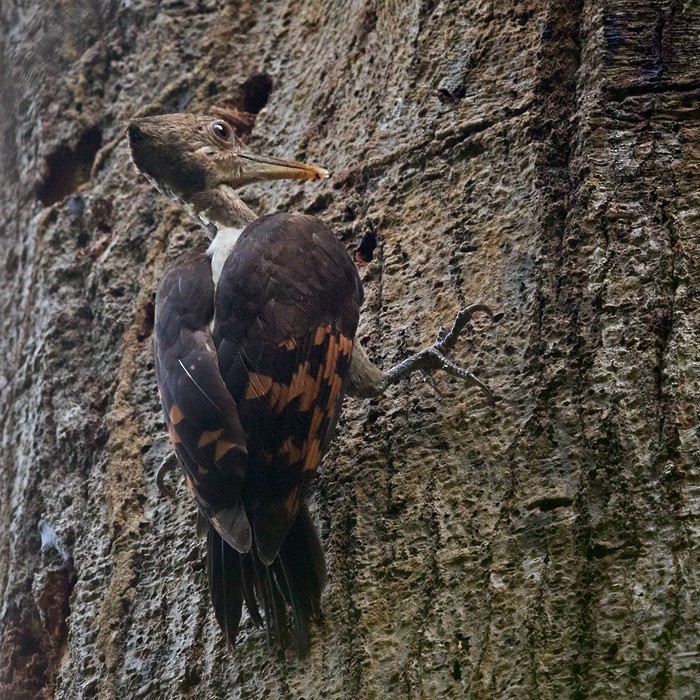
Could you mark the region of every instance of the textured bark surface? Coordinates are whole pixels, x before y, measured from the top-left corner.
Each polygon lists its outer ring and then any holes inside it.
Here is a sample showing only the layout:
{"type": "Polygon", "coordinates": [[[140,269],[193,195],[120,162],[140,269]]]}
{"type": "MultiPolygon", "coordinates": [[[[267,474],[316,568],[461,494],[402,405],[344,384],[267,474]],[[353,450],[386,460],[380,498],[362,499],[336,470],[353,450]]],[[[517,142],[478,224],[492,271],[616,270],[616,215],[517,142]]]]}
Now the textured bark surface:
{"type": "Polygon", "coordinates": [[[0,9],[1,229],[5,258],[2,263],[0,555],[0,695],[5,698],[533,698],[697,698],[700,694],[700,417],[700,145],[700,4],[690,1],[429,0],[133,2],[4,0],[0,9]],[[330,568],[325,614],[306,662],[268,652],[262,632],[247,625],[234,653],[227,652],[208,605],[202,543],[195,539],[193,506],[180,483],[174,501],[159,500],[154,473],[168,449],[155,388],[150,340],[155,286],[165,267],[202,235],[184,212],[158,195],[130,165],[123,129],[131,115],[183,110],[206,112],[216,105],[258,113],[250,143],[258,152],[307,160],[332,170],[331,182],[250,187],[245,198],[262,212],[283,209],[313,213],[334,227],[351,252],[362,245],[367,300],[360,332],[373,358],[385,368],[428,343],[461,306],[479,300],[505,312],[497,326],[478,320],[454,357],[475,369],[501,399],[493,409],[457,382],[437,376],[440,394],[414,378],[376,401],[346,401],[338,436],[323,466],[314,500],[330,568]]]}

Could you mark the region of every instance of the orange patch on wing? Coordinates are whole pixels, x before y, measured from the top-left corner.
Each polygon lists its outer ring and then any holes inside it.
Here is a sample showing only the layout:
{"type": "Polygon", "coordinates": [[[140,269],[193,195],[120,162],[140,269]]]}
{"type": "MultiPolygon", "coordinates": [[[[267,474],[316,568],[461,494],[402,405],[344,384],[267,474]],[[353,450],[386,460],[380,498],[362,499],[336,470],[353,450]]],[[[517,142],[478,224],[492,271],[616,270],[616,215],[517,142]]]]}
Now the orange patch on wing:
{"type": "Polygon", "coordinates": [[[176,425],[185,417],[181,410],[177,404],[173,404],[169,412],[169,418],[171,423],[176,425]]]}
{"type": "MultiPolygon", "coordinates": [[[[344,378],[338,373],[341,356],[346,360],[350,358],[353,347],[353,340],[333,330],[332,324],[316,328],[314,339],[314,345],[328,344],[322,363],[318,368],[315,376],[310,373],[311,366],[308,360],[298,366],[287,385],[272,381],[269,377],[263,377],[270,382],[264,387],[268,402],[273,410],[280,412],[286,408],[290,402],[299,397],[298,411],[303,412],[313,409],[307,436],[302,446],[298,447],[292,438],[288,437],[280,446],[279,455],[285,455],[290,465],[300,465],[304,471],[311,471],[317,468],[322,456],[321,450],[324,439],[322,428],[325,419],[330,425],[337,411],[338,401],[343,390],[344,378]],[[329,388],[324,405],[319,405],[319,396],[323,384],[329,388]]],[[[261,395],[250,390],[260,376],[251,374],[247,397],[261,395]]],[[[264,460],[269,464],[273,457],[267,453],[263,453],[264,460]]]]}
{"type": "Polygon", "coordinates": [[[318,437],[321,424],[326,413],[323,407],[316,406],[313,413],[305,448],[306,455],[303,467],[304,471],[312,470],[317,467],[320,460],[320,438],[318,437]]]}
{"type": "MultiPolygon", "coordinates": [[[[287,399],[285,404],[304,393],[307,385],[314,379],[310,372],[310,365],[307,360],[303,365],[300,366],[293,376],[289,388],[287,399]]],[[[284,406],[279,407],[284,409],[284,406]]]]}
{"type": "Polygon", "coordinates": [[[181,442],[180,438],[172,422],[168,427],[169,437],[170,435],[171,442],[175,445],[181,442]]]}
{"type": "Polygon", "coordinates": [[[223,432],[223,428],[215,431],[202,431],[197,447],[200,448],[204,447],[217,440],[223,432]]]}
{"type": "Polygon", "coordinates": [[[330,334],[332,326],[329,324],[325,326],[319,326],[316,331],[314,339],[314,345],[321,345],[326,337],[330,334]]]}
{"type": "Polygon", "coordinates": [[[206,468],[198,464],[197,469],[198,474],[199,474],[203,476],[209,473],[209,469],[206,468]]]}
{"type": "MultiPolygon", "coordinates": [[[[301,397],[298,407],[300,411],[309,411],[317,401],[322,380],[329,382],[337,373],[337,367],[340,356],[350,357],[353,345],[352,340],[342,335],[334,335],[332,324],[316,328],[313,341],[313,345],[321,345],[327,341],[328,346],[323,363],[315,376],[311,374],[309,360],[298,366],[288,384],[276,382],[269,376],[250,372],[245,398],[247,400],[267,397],[270,407],[276,412],[281,412],[296,398],[301,397]]],[[[278,346],[292,349],[298,347],[295,339],[289,339],[281,342],[278,346]]],[[[334,403],[342,387],[342,379],[333,392],[334,403]]],[[[335,387],[335,378],[332,383],[335,387]]]]}
{"type": "Polygon", "coordinates": [[[348,357],[351,355],[353,346],[353,341],[349,338],[343,335],[339,335],[340,350],[342,354],[348,357]]]}
{"type": "Polygon", "coordinates": [[[339,345],[336,337],[332,336],[329,341],[329,345],[324,362],[323,378],[328,380],[335,371],[337,364],[339,345]]]}
{"type": "Polygon", "coordinates": [[[273,384],[272,378],[266,375],[254,373],[250,373],[248,387],[247,387],[245,399],[248,400],[262,397],[266,395],[273,384]]]}
{"type": "Polygon", "coordinates": [[[191,497],[196,500],[196,492],[195,487],[197,484],[196,480],[189,476],[186,476],[186,482],[188,491],[191,497]]]}
{"type": "Polygon", "coordinates": [[[310,441],[303,467],[303,471],[311,471],[317,468],[321,458],[320,450],[321,440],[317,437],[310,441]]]}
{"type": "Polygon", "coordinates": [[[351,354],[353,345],[352,340],[340,334],[334,343],[334,348],[337,348],[332,365],[329,362],[324,372],[324,377],[328,382],[330,390],[328,398],[327,408],[331,418],[335,412],[337,402],[343,386],[343,379],[338,373],[338,364],[339,356],[342,355],[349,359],[351,354]]]}
{"type": "Polygon", "coordinates": [[[228,452],[236,446],[236,443],[231,442],[226,440],[216,440],[215,453],[214,457],[217,462],[228,452]]]}
{"type": "Polygon", "coordinates": [[[308,360],[298,367],[291,379],[289,385],[274,383],[270,395],[270,405],[276,412],[280,412],[296,397],[304,395],[308,388],[315,379],[309,372],[310,366],[308,360]]]}
{"type": "Polygon", "coordinates": [[[299,405],[299,411],[308,411],[313,407],[317,400],[319,395],[321,382],[323,374],[323,366],[320,366],[316,377],[312,377],[309,373],[309,380],[307,383],[299,405]]]}
{"type": "Polygon", "coordinates": [[[283,348],[289,351],[293,350],[297,348],[297,343],[295,339],[291,338],[281,341],[278,345],[278,347],[283,348]]]}

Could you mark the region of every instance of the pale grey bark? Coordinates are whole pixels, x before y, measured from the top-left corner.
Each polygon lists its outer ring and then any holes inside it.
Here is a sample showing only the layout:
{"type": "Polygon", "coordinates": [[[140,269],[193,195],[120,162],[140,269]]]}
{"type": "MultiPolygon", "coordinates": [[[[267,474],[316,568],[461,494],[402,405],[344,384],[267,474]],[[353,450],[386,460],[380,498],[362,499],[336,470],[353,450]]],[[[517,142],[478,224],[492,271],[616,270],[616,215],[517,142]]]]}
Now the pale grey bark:
{"type": "Polygon", "coordinates": [[[700,572],[698,568],[700,336],[700,194],[700,6],[697,2],[413,0],[334,3],[318,0],[212,2],[3,2],[0,7],[1,231],[6,254],[2,269],[2,456],[0,490],[0,696],[12,698],[697,698],[700,693],[700,572]],[[385,368],[432,341],[438,329],[468,303],[483,302],[505,313],[498,325],[476,319],[472,339],[458,344],[454,358],[474,369],[500,399],[494,408],[454,379],[437,378],[440,395],[416,377],[372,401],[347,400],[337,439],[324,464],[315,499],[331,574],[320,625],[306,663],[269,653],[262,632],[247,626],[235,651],[228,654],[210,611],[193,506],[179,483],[174,501],[159,500],[154,473],[168,450],[155,389],[150,340],[154,289],[165,267],[202,235],[185,213],[156,193],[131,167],[122,128],[136,114],[231,107],[256,111],[266,100],[268,84],[258,73],[271,75],[274,86],[252,129],[251,148],[307,161],[332,170],[331,182],[259,186],[245,193],[256,211],[304,211],[324,218],[353,250],[379,241],[363,271],[367,300],[360,334],[371,358],[385,368]]]}

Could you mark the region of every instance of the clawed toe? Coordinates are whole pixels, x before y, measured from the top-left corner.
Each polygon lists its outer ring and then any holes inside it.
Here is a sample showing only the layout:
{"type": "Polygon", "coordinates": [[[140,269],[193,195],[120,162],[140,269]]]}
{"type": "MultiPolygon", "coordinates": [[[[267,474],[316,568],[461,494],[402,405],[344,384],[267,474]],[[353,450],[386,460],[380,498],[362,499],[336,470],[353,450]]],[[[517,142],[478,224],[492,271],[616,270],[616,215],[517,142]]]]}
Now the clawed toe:
{"type": "Polygon", "coordinates": [[[496,317],[489,306],[484,304],[473,304],[459,311],[453,323],[452,328],[448,330],[442,327],[438,333],[437,340],[434,346],[442,352],[453,348],[459,336],[471,320],[474,313],[478,312],[487,314],[494,321],[496,317]]]}
{"type": "Polygon", "coordinates": [[[176,454],[172,453],[164,459],[160,466],[156,475],[156,483],[160,494],[162,498],[172,498],[174,494],[172,490],[165,482],[165,477],[169,472],[174,471],[177,467],[177,459],[176,454]]]}

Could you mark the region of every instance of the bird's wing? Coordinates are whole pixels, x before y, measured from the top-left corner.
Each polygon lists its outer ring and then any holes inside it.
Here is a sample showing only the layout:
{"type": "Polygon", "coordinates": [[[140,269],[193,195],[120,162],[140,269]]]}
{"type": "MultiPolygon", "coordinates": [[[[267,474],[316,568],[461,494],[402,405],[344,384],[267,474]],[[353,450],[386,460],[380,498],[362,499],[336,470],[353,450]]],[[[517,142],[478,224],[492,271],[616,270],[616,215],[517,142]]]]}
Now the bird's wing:
{"type": "Polygon", "coordinates": [[[297,515],[309,482],[319,464],[333,434],[348,377],[362,289],[354,266],[345,249],[319,220],[299,216],[277,215],[256,221],[247,228],[224,267],[217,292],[215,339],[222,375],[236,402],[248,437],[250,460],[246,492],[258,554],[264,563],[272,562],[297,515]],[[223,312],[235,307],[236,313],[223,312]]]}
{"type": "Polygon", "coordinates": [[[238,357],[235,372],[245,377],[245,387],[237,401],[243,423],[249,427],[251,458],[250,488],[246,492],[258,506],[253,509],[253,525],[258,552],[265,563],[271,563],[297,514],[308,483],[317,469],[334,431],[344,393],[344,385],[349,372],[353,343],[351,338],[343,334],[333,322],[320,325],[310,333],[287,339],[286,344],[264,348],[244,347],[238,357]]]}
{"type": "Polygon", "coordinates": [[[156,296],[155,337],[156,374],[167,426],[179,461],[185,473],[189,490],[201,511],[230,545],[240,552],[249,551],[251,544],[250,526],[243,506],[242,493],[248,462],[245,433],[240,422],[238,409],[221,376],[209,327],[214,311],[214,292],[209,259],[200,251],[182,258],[162,280],[156,296]]]}

